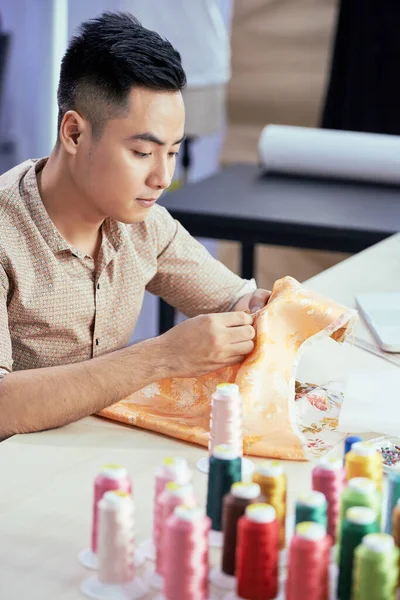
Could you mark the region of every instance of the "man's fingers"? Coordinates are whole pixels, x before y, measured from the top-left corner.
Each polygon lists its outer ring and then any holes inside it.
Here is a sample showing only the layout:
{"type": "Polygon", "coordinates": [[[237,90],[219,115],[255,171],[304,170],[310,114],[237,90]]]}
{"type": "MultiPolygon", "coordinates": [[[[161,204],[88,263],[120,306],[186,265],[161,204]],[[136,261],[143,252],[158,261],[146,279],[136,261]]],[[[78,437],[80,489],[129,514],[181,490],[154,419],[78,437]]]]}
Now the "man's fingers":
{"type": "Polygon", "coordinates": [[[233,311],[231,312],[221,313],[220,315],[225,326],[230,327],[237,327],[247,325],[252,325],[253,321],[253,316],[243,311],[233,311]]]}
{"type": "Polygon", "coordinates": [[[257,289],[253,294],[249,302],[249,307],[250,313],[254,314],[254,313],[263,308],[267,303],[271,294],[271,292],[267,290],[261,289],[257,289]]]}
{"type": "Polygon", "coordinates": [[[245,326],[240,326],[228,328],[228,332],[229,340],[231,344],[235,344],[248,341],[253,340],[255,336],[255,328],[251,325],[243,325],[245,326]]]}
{"type": "Polygon", "coordinates": [[[244,342],[241,342],[234,344],[231,346],[231,350],[232,354],[236,356],[236,355],[245,356],[249,354],[253,351],[254,347],[254,342],[252,341],[248,341],[244,342]]]}

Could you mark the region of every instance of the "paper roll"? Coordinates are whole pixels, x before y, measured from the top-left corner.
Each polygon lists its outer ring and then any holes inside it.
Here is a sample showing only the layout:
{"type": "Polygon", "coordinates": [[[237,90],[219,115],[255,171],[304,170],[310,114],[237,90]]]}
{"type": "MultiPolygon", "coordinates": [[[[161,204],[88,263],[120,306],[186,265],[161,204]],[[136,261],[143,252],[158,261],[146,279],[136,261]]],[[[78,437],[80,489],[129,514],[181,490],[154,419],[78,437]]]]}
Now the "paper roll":
{"type": "Polygon", "coordinates": [[[289,174],[365,181],[395,184],[400,184],[400,136],[321,129],[275,125],[268,125],[262,131],[259,142],[259,154],[262,165],[269,171],[289,174]]]}

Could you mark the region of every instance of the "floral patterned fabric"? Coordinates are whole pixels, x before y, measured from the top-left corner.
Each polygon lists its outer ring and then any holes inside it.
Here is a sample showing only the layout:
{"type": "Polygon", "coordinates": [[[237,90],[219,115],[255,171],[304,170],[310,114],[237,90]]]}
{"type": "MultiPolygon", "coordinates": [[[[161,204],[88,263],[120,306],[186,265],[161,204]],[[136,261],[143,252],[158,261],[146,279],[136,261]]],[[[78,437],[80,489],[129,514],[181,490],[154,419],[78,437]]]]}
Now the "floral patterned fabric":
{"type": "Polygon", "coordinates": [[[255,456],[301,460],[321,455],[332,447],[344,435],[336,432],[342,397],[340,389],[334,382],[324,386],[296,382],[296,373],[300,357],[308,342],[327,336],[338,342],[344,341],[351,331],[357,317],[357,313],[306,289],[292,277],[285,277],[275,283],[269,303],[255,317],[256,336],[254,349],[241,365],[225,368],[198,378],[171,378],[150,385],[102,411],[101,416],[148,429],[197,444],[208,445],[211,396],[218,384],[224,382],[237,383],[242,394],[243,412],[244,453],[255,456]]]}

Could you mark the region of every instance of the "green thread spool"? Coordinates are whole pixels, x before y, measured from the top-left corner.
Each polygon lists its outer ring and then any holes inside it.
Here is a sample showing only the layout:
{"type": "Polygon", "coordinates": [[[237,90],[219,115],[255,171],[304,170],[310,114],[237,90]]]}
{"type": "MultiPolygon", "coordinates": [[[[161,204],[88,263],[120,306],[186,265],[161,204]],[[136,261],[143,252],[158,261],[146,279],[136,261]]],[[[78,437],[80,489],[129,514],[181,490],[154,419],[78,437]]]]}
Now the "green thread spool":
{"type": "Polygon", "coordinates": [[[397,596],[397,587],[399,572],[399,558],[400,554],[399,549],[395,546],[393,536],[383,533],[381,534],[371,534],[364,537],[361,544],[355,551],[355,558],[353,588],[353,600],[395,600],[397,596]]]}
{"type": "Polygon", "coordinates": [[[340,514],[337,533],[337,560],[339,560],[340,552],[340,543],[342,532],[343,519],[349,508],[357,506],[371,508],[377,512],[378,526],[381,522],[381,514],[382,510],[381,505],[381,493],[377,490],[375,482],[370,479],[361,477],[350,479],[341,497],[341,501],[340,514]]]}
{"type": "Polygon", "coordinates": [[[295,511],[295,524],[297,525],[303,522],[313,522],[318,523],[323,526],[326,532],[327,526],[327,502],[324,494],[317,491],[312,491],[312,492],[299,495],[299,496],[296,502],[295,511]]]}
{"type": "Polygon", "coordinates": [[[339,600],[351,600],[352,596],[353,564],[354,562],[354,551],[361,542],[364,536],[371,533],[375,533],[379,531],[376,511],[367,507],[353,507],[348,509],[343,520],[342,537],[340,549],[339,568],[338,591],[337,596],[339,600]]]}
{"type": "Polygon", "coordinates": [[[222,520],[223,498],[231,489],[233,483],[241,481],[242,475],[242,462],[236,449],[232,446],[222,444],[215,446],[209,460],[209,466],[206,515],[212,520],[212,531],[222,531],[222,520]]]}

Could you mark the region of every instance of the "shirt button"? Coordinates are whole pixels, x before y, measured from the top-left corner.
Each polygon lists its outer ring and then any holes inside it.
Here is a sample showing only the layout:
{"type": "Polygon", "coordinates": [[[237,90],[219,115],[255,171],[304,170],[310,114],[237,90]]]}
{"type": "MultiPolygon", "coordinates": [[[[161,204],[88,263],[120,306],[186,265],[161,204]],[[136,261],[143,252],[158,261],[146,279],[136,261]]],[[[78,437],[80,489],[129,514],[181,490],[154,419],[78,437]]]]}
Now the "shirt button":
{"type": "Polygon", "coordinates": [[[95,342],[97,347],[99,344],[99,338],[96,338],[95,342]]]}
{"type": "Polygon", "coordinates": [[[98,282],[97,287],[98,291],[100,289],[100,285],[98,282]]]}

